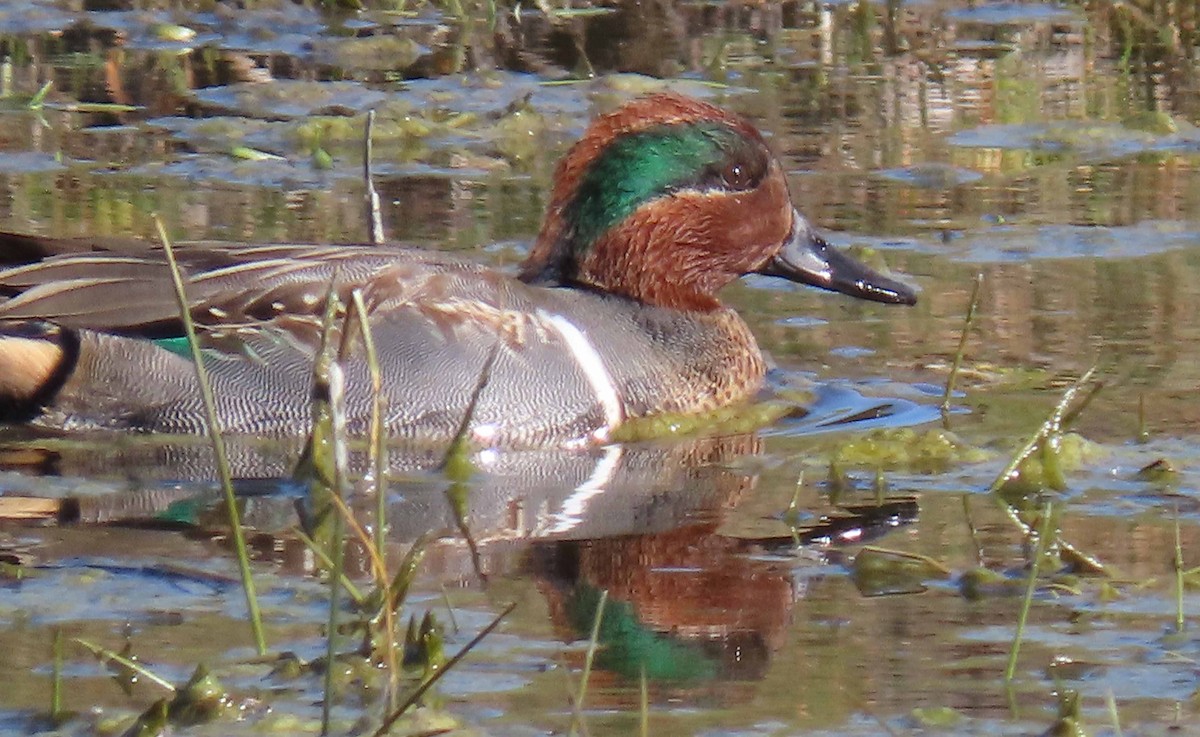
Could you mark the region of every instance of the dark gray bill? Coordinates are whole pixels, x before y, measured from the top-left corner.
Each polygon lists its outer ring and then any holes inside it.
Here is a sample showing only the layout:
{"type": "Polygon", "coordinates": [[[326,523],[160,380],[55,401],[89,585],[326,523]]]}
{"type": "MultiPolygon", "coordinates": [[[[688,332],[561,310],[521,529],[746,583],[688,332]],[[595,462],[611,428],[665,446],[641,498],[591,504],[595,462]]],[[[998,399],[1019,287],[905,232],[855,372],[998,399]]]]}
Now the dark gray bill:
{"type": "Polygon", "coordinates": [[[857,298],[884,303],[914,305],[917,300],[916,290],[906,284],[883,275],[831,246],[816,234],[800,214],[795,213],[792,235],[777,255],[765,264],[760,273],[843,293],[857,298]]]}

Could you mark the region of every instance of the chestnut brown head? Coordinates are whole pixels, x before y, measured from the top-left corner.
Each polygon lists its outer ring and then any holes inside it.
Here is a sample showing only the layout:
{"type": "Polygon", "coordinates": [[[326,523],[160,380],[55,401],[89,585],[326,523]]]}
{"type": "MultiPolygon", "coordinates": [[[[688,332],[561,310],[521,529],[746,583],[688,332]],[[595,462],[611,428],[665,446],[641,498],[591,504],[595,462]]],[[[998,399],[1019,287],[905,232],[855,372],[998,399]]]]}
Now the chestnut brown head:
{"type": "Polygon", "coordinates": [[[650,304],[680,309],[709,310],[718,307],[717,290],[746,273],[761,272],[882,302],[913,303],[916,295],[907,286],[878,274],[827,246],[793,207],[783,171],[758,131],[746,121],[710,104],[674,94],[659,94],[637,99],[596,120],[559,165],[545,222],[521,274],[525,281],[592,288],[650,304]]]}

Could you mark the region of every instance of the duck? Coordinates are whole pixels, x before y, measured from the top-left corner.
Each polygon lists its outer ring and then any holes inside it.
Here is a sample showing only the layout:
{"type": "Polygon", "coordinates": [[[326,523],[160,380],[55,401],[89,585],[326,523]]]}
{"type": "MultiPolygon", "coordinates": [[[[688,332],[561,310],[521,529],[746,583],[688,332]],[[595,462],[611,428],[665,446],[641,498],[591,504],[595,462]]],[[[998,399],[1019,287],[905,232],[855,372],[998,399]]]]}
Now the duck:
{"type": "MultiPolygon", "coordinates": [[[[347,303],[356,289],[365,303],[382,373],[386,431],[393,439],[440,444],[455,437],[490,357],[490,375],[472,407],[469,440],[483,447],[587,447],[611,442],[615,430],[634,419],[670,415],[699,415],[753,399],[762,390],[767,363],[744,319],[718,299],[720,289],[747,274],[761,274],[881,303],[913,305],[917,290],[831,247],[793,204],[784,170],[754,125],[716,105],[674,93],[638,97],[595,119],[557,165],[543,223],[518,273],[511,274],[445,253],[402,246],[191,242],[174,247],[225,433],[264,436],[301,435],[309,430],[312,367],[328,292],[347,303]]],[[[94,430],[204,434],[208,425],[178,310],[164,251],[155,244],[127,239],[63,239],[3,232],[0,242],[0,422],[63,432],[94,430]]],[[[347,431],[366,433],[373,396],[365,352],[357,348],[343,363],[347,431]]]]}

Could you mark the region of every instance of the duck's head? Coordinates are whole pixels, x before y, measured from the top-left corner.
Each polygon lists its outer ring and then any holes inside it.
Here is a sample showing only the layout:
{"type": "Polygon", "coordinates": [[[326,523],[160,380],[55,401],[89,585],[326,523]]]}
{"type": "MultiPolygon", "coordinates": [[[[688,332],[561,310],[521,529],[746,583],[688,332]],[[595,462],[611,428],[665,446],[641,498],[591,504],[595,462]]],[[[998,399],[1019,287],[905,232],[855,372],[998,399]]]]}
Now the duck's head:
{"type": "Polygon", "coordinates": [[[747,122],[715,106],[676,94],[657,94],[632,101],[597,119],[559,164],[545,221],[521,274],[529,282],[582,286],[620,295],[648,304],[691,310],[710,310],[718,307],[717,290],[746,273],[763,273],[879,302],[913,304],[917,297],[910,287],[882,275],[827,245],[793,206],[784,173],[757,130],[747,122]]]}

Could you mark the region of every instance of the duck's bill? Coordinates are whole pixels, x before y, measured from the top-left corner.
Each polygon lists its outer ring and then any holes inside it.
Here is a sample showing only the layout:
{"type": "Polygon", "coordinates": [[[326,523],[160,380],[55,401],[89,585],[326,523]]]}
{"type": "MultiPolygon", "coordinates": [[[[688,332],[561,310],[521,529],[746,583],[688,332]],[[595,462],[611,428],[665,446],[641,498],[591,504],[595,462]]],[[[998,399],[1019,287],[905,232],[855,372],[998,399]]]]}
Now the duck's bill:
{"type": "Polygon", "coordinates": [[[912,287],[882,274],[831,246],[814,232],[802,216],[796,213],[791,237],[776,256],[758,272],[876,302],[911,305],[917,302],[917,293],[912,287]]]}

